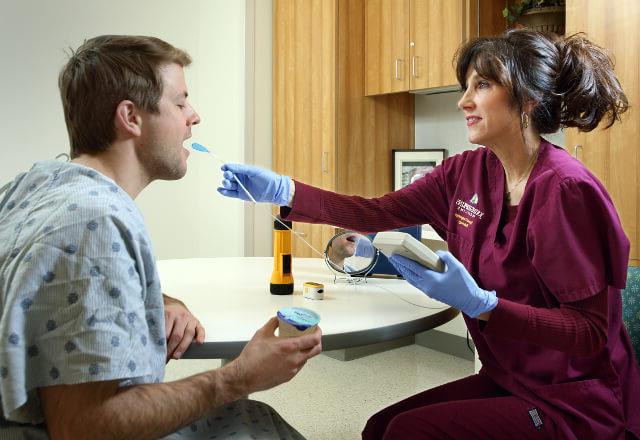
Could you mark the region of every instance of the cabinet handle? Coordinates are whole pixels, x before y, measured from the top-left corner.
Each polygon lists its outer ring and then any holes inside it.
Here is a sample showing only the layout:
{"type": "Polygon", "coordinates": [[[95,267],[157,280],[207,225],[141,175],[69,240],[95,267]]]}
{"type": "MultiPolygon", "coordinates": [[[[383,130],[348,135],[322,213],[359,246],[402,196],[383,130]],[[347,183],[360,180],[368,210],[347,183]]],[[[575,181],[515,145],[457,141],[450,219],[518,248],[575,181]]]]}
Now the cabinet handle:
{"type": "Polygon", "coordinates": [[[324,173],[328,173],[328,152],[323,152],[322,155],[322,172],[324,173]]]}
{"type": "Polygon", "coordinates": [[[308,235],[306,234],[308,233],[304,232],[295,231],[296,234],[302,237],[306,237],[308,235]]]}
{"type": "Polygon", "coordinates": [[[418,56],[413,56],[412,59],[412,75],[414,78],[418,78],[419,76],[417,70],[417,62],[418,56]]]}
{"type": "Polygon", "coordinates": [[[578,159],[579,161],[578,152],[578,151],[583,149],[583,146],[579,144],[578,144],[574,146],[574,158],[578,159]]]}
{"type": "Polygon", "coordinates": [[[395,79],[397,80],[401,80],[401,78],[399,75],[399,64],[402,63],[402,59],[396,58],[395,61],[395,79]]]}

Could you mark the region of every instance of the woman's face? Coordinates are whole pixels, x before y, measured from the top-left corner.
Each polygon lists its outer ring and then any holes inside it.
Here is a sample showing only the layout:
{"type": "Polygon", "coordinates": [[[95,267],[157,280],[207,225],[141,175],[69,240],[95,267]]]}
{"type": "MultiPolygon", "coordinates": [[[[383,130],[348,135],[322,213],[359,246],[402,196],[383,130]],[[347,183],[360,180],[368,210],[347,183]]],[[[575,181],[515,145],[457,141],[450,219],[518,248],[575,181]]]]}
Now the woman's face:
{"type": "Polygon", "coordinates": [[[516,134],[521,136],[520,121],[520,115],[513,106],[507,91],[504,87],[494,82],[481,77],[471,66],[467,73],[466,81],[467,87],[462,97],[458,103],[458,107],[464,111],[468,134],[468,139],[471,143],[490,147],[500,143],[500,139],[510,139],[506,136],[516,134]]]}

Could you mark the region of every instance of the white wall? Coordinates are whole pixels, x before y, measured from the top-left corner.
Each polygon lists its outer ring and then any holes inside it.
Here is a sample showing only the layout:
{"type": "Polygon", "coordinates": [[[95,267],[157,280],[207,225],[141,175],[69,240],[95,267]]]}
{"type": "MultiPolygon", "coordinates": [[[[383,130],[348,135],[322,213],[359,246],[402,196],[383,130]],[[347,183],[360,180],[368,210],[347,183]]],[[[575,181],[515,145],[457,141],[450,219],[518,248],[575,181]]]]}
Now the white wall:
{"type": "MultiPolygon", "coordinates": [[[[191,102],[202,118],[202,123],[193,129],[193,140],[212,147],[226,161],[243,161],[245,153],[245,0],[192,0],[182,3],[171,0],[103,1],[60,0],[52,1],[26,0],[0,0],[0,70],[2,77],[0,88],[3,104],[0,110],[0,131],[2,138],[0,149],[0,184],[12,178],[16,173],[29,167],[33,161],[50,158],[61,152],[68,152],[68,141],[57,86],[57,74],[66,60],[65,50],[70,47],[75,48],[85,39],[102,34],[132,34],[157,36],[189,52],[195,62],[185,70],[191,102]]],[[[215,191],[220,179],[219,165],[210,156],[191,154],[187,176],[179,182],[154,182],[136,199],[143,212],[158,258],[177,258],[207,256],[235,256],[244,254],[244,216],[242,203],[224,198],[215,191]]]]}
{"type": "MultiPolygon", "coordinates": [[[[461,96],[461,92],[450,92],[438,94],[415,96],[415,142],[416,148],[446,148],[449,157],[468,149],[473,149],[478,147],[468,142],[466,125],[463,114],[457,107],[457,103],[461,96]]],[[[466,336],[466,326],[461,314],[453,320],[437,328],[438,330],[464,337],[466,336]]],[[[561,146],[565,145],[564,133],[560,132],[544,136],[551,142],[561,146]]]]}
{"type": "Polygon", "coordinates": [[[427,95],[415,95],[415,148],[443,148],[447,149],[448,156],[452,156],[465,150],[475,148],[467,139],[467,130],[463,115],[456,105],[461,96],[457,91],[439,94],[427,95]]]}
{"type": "MultiPolygon", "coordinates": [[[[246,162],[270,169],[272,165],[272,19],[272,0],[247,0],[247,7],[247,98],[248,131],[247,140],[246,162]]],[[[273,221],[271,215],[272,206],[268,204],[246,204],[245,211],[246,215],[245,230],[245,255],[262,256],[271,256],[273,251],[272,240],[273,221]]]]}

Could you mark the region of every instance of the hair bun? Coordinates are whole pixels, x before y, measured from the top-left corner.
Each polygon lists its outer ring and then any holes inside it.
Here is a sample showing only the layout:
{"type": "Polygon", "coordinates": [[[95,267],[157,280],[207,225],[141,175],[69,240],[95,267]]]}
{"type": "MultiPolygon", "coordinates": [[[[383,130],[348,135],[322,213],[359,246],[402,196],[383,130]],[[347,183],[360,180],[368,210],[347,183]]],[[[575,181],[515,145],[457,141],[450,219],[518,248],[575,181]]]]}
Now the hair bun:
{"type": "Polygon", "coordinates": [[[559,60],[558,76],[556,80],[556,93],[562,96],[562,106],[560,115],[561,125],[568,127],[575,127],[582,131],[590,131],[597,127],[600,121],[606,116],[608,120],[606,128],[610,127],[628,107],[628,101],[614,72],[614,63],[606,50],[588,40],[584,34],[578,33],[562,39],[558,39],[554,44],[558,48],[559,60]]]}

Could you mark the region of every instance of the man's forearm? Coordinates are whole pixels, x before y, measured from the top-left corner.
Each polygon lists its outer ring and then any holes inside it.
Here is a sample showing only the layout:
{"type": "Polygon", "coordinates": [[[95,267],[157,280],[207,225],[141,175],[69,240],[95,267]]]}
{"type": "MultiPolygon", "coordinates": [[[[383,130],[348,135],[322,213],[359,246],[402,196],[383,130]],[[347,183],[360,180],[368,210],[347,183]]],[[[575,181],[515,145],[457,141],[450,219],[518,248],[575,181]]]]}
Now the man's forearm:
{"type": "Polygon", "coordinates": [[[155,438],[171,433],[197,419],[213,409],[239,398],[246,393],[237,389],[230,377],[235,364],[231,363],[219,370],[210,371],[174,382],[159,384],[137,386],[120,392],[106,403],[106,414],[116,415],[110,424],[111,428],[106,432],[115,432],[114,438],[130,438],[134,439],[155,438]]]}
{"type": "Polygon", "coordinates": [[[279,338],[274,335],[278,325],[278,319],[273,317],[257,331],[238,357],[224,367],[170,383],[141,385],[118,389],[118,381],[91,382],[73,385],[59,385],[39,388],[40,400],[51,439],[99,438],[104,439],[146,439],[157,438],[177,430],[200,418],[210,411],[253,392],[269,389],[293,378],[309,359],[321,352],[321,330],[294,338],[279,338]]]}
{"type": "Polygon", "coordinates": [[[79,399],[77,409],[66,413],[72,415],[68,419],[55,422],[49,418],[49,433],[52,439],[82,438],[129,439],[155,439],[173,432],[206,414],[207,412],[247,394],[247,390],[237,383],[234,372],[235,363],[233,362],[220,369],[203,373],[173,382],[158,384],[139,385],[121,389],[110,397],[100,401],[89,402],[79,399]]]}

